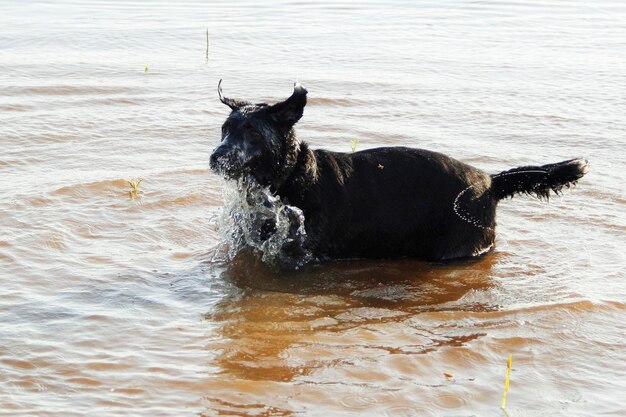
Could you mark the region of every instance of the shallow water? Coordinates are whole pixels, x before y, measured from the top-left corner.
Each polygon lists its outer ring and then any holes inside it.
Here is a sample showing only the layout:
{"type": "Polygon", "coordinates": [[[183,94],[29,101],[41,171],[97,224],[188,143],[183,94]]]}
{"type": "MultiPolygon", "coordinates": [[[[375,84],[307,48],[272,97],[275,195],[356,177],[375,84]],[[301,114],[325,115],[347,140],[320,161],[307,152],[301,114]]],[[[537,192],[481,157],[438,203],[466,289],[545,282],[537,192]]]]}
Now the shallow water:
{"type": "Polygon", "coordinates": [[[626,6],[620,1],[572,2],[402,2],[271,2],[264,7],[252,2],[78,2],[0,2],[0,279],[0,416],[182,416],[186,415],[289,416],[445,416],[498,415],[508,354],[514,355],[508,407],[510,416],[623,416],[626,384],[626,286],[624,282],[626,214],[624,197],[626,6]],[[274,101],[287,97],[296,78],[308,88],[310,99],[297,133],[313,146],[348,152],[354,139],[359,149],[387,145],[415,146],[443,152],[491,172],[583,156],[591,161],[591,172],[573,189],[545,204],[524,196],[500,203],[496,250],[477,261],[436,265],[408,260],[336,262],[297,275],[277,276],[242,256],[226,265],[212,260],[218,239],[214,224],[222,205],[221,181],[208,170],[208,159],[228,110],[217,100],[216,85],[221,77],[226,96],[274,101]],[[141,198],[131,199],[125,179],[143,177],[141,198]],[[210,34],[209,58],[205,57],[205,30],[210,34]]]}

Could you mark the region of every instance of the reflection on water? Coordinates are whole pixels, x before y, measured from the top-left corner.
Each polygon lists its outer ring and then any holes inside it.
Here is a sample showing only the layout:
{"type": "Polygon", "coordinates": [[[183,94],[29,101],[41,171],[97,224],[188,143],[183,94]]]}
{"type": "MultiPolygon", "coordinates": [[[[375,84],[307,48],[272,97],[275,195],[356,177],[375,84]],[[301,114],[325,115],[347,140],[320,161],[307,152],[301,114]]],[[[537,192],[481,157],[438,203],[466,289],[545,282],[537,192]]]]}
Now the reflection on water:
{"type": "MultiPolygon", "coordinates": [[[[531,381],[543,372],[558,379],[564,370],[557,366],[536,364],[564,361],[545,350],[551,340],[543,340],[539,332],[546,322],[560,321],[559,331],[553,334],[557,343],[571,342],[573,330],[587,332],[593,325],[584,322],[596,311],[624,311],[624,304],[601,306],[582,301],[551,305],[529,305],[513,310],[501,307],[503,287],[494,277],[503,266],[504,254],[492,253],[479,259],[437,264],[409,260],[339,262],[315,266],[301,272],[278,276],[260,264],[254,256],[242,255],[226,266],[212,265],[221,284],[229,287],[205,316],[205,320],[216,326],[204,347],[209,352],[218,352],[211,362],[217,367],[206,383],[208,405],[204,415],[291,415],[298,409],[317,416],[312,404],[323,403],[323,413],[369,412],[373,415],[437,415],[464,410],[470,404],[493,409],[500,393],[507,352],[516,351],[514,373],[526,367],[539,373],[513,377],[515,390],[509,398],[519,398],[534,392],[531,381]],[[417,407],[414,397],[424,398],[417,407]]],[[[580,391],[567,389],[562,404],[580,404],[580,391]]],[[[616,349],[624,343],[614,338],[610,349],[616,349]]]]}
{"type": "MultiPolygon", "coordinates": [[[[379,357],[395,357],[396,366],[409,366],[415,355],[423,355],[451,347],[459,348],[485,335],[485,331],[443,327],[435,328],[421,321],[423,317],[435,316],[440,310],[485,312],[497,309],[489,300],[460,301],[469,294],[486,290],[494,286],[489,277],[496,256],[492,255],[473,261],[460,261],[453,264],[432,264],[410,260],[365,262],[338,262],[310,267],[305,271],[278,276],[258,263],[254,257],[243,254],[221,272],[218,277],[238,289],[220,299],[205,316],[206,320],[219,325],[205,349],[219,352],[214,361],[219,370],[213,383],[209,383],[209,414],[221,412],[227,413],[244,412],[253,415],[261,410],[245,387],[257,386],[260,381],[265,384],[294,382],[296,386],[321,386],[338,392],[356,389],[390,394],[398,390],[384,381],[375,382],[381,371],[375,369],[379,357]],[[352,382],[344,376],[354,373],[368,375],[369,382],[352,382]]],[[[340,401],[347,408],[372,407],[370,397],[347,393],[340,401]]],[[[286,399],[274,396],[280,405],[271,412],[277,415],[291,415],[286,399]]],[[[438,383],[419,384],[425,386],[442,386],[446,379],[442,377],[438,383]]],[[[451,402],[464,400],[451,398],[451,402]]],[[[394,397],[386,399],[393,403],[394,397]]]]}
{"type": "MultiPolygon", "coordinates": [[[[489,281],[489,270],[494,257],[487,257],[478,261],[468,261],[445,265],[436,265],[407,260],[392,262],[341,262],[313,267],[308,271],[279,277],[260,267],[249,269],[252,258],[240,259],[221,273],[221,278],[233,283],[242,290],[220,300],[205,317],[221,325],[219,332],[227,344],[208,347],[222,351],[218,360],[223,371],[237,377],[255,380],[290,381],[296,376],[306,375],[316,369],[330,366],[339,359],[318,361],[317,354],[330,339],[335,345],[344,343],[348,346],[354,343],[354,332],[361,332],[365,329],[372,334],[368,341],[372,348],[394,354],[409,354],[426,353],[443,346],[458,346],[483,334],[449,334],[420,326],[412,319],[421,314],[432,312],[458,309],[453,305],[470,292],[488,289],[494,284],[489,281]],[[306,356],[296,361],[293,357],[293,351],[306,356]],[[378,336],[376,328],[384,329],[384,334],[378,336]],[[351,338],[350,342],[341,342],[344,337],[351,338]],[[374,335],[378,341],[372,344],[374,335]]],[[[464,311],[490,311],[498,308],[486,301],[462,304],[464,311]]]]}
{"type": "Polygon", "coordinates": [[[623,166],[626,132],[623,70],[625,3],[615,0],[576,3],[427,1],[423,2],[227,2],[99,1],[49,2],[45,1],[0,2],[0,314],[0,416],[369,416],[498,416],[508,354],[514,355],[508,403],[509,416],[622,416],[626,366],[625,203],[623,166]],[[214,249],[222,240],[215,223],[224,205],[221,180],[208,171],[209,153],[217,145],[227,109],[217,99],[216,84],[223,77],[231,96],[273,103],[290,95],[295,78],[308,87],[310,100],[296,133],[312,147],[351,152],[351,141],[358,140],[358,149],[389,145],[420,147],[443,152],[493,173],[521,165],[543,164],[579,156],[589,159],[593,170],[575,188],[547,203],[523,197],[499,203],[496,250],[477,260],[435,264],[405,260],[336,262],[311,267],[296,274],[277,275],[245,254],[225,263],[214,249]],[[127,179],[143,177],[141,198],[130,199],[127,179]],[[211,37],[208,63],[206,57],[206,29],[211,37]]]}

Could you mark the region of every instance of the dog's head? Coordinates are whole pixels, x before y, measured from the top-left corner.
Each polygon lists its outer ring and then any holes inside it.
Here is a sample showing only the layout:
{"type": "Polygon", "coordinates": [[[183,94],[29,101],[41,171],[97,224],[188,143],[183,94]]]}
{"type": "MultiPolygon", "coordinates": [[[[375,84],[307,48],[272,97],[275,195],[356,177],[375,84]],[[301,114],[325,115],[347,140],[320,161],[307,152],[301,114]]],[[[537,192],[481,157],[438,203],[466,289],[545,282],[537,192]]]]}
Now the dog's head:
{"type": "Polygon", "coordinates": [[[298,151],[298,142],[293,131],[293,126],[302,116],[306,101],[307,90],[297,82],[292,95],[284,101],[273,105],[262,103],[254,104],[244,101],[223,97],[221,93],[221,85],[217,85],[220,100],[232,110],[222,127],[221,143],[213,152],[210,159],[210,166],[212,170],[230,179],[240,179],[250,174],[262,186],[275,185],[285,177],[296,162],[298,151]]]}

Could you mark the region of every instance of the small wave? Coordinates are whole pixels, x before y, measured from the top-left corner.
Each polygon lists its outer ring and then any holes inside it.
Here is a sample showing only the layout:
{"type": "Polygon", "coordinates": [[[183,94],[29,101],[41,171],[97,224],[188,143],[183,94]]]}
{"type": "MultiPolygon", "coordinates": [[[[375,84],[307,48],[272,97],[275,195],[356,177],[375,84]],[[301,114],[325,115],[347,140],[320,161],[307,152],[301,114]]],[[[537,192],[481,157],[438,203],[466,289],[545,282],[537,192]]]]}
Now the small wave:
{"type": "Polygon", "coordinates": [[[43,244],[46,248],[60,251],[63,250],[67,249],[67,246],[65,242],[63,237],[55,234],[54,234],[44,239],[43,244]]]}
{"type": "Polygon", "coordinates": [[[107,98],[101,98],[89,100],[79,104],[84,105],[112,105],[116,106],[121,105],[138,105],[143,103],[147,100],[142,99],[127,97],[111,97],[107,98]]]}
{"type": "Polygon", "coordinates": [[[511,311],[504,310],[494,314],[498,315],[500,314],[504,316],[514,312],[517,314],[522,313],[530,314],[548,312],[551,314],[557,314],[561,312],[568,314],[582,314],[596,312],[604,312],[618,310],[626,308],[624,304],[616,301],[608,302],[596,302],[589,300],[576,300],[578,301],[550,303],[519,308],[511,311]]]}
{"type": "Polygon", "coordinates": [[[345,107],[357,105],[367,103],[363,100],[352,99],[344,98],[337,98],[321,97],[316,98],[311,98],[306,101],[308,105],[333,106],[338,106],[345,107]]]}
{"type": "Polygon", "coordinates": [[[623,206],[626,206],[626,198],[625,198],[618,194],[605,191],[606,190],[592,189],[585,189],[581,188],[579,192],[583,195],[587,196],[596,200],[603,200],[623,206]]]}
{"type": "Polygon", "coordinates": [[[24,370],[35,369],[36,367],[34,364],[28,361],[16,359],[4,359],[0,362],[3,364],[10,367],[22,369],[24,370]]]}
{"type": "Polygon", "coordinates": [[[66,382],[73,385],[88,386],[98,386],[102,385],[102,382],[92,378],[84,377],[71,377],[66,380],[66,382]]]}
{"type": "Polygon", "coordinates": [[[442,409],[453,409],[464,408],[468,406],[469,402],[465,396],[457,394],[451,393],[445,393],[437,396],[433,398],[432,402],[437,408],[442,409]]]}
{"type": "Polygon", "coordinates": [[[13,112],[25,112],[33,109],[33,107],[32,106],[17,104],[6,104],[4,105],[0,105],[0,111],[13,112]]]}
{"type": "Polygon", "coordinates": [[[528,312],[537,312],[548,311],[553,312],[561,310],[571,313],[583,313],[607,310],[607,305],[600,303],[596,303],[590,300],[578,300],[580,301],[569,302],[565,302],[528,307],[520,310],[528,312]]]}
{"type": "Polygon", "coordinates": [[[187,169],[171,171],[166,171],[166,173],[171,174],[183,174],[200,175],[204,175],[208,173],[210,171],[207,169],[199,169],[195,168],[197,169],[187,169]]]}
{"type": "Polygon", "coordinates": [[[198,205],[205,206],[216,205],[217,203],[216,201],[209,198],[204,194],[189,194],[183,196],[171,199],[164,199],[142,204],[146,208],[169,208],[173,206],[187,206],[198,205]]]}
{"type": "Polygon", "coordinates": [[[108,180],[65,186],[52,191],[50,194],[56,196],[60,196],[81,197],[93,193],[99,193],[107,191],[114,191],[118,192],[124,189],[128,189],[128,182],[123,179],[118,179],[116,180],[108,180]]]}
{"type": "Polygon", "coordinates": [[[613,309],[622,311],[626,310],[626,303],[621,302],[617,301],[609,300],[604,302],[606,306],[607,307],[613,309]]]}
{"type": "Polygon", "coordinates": [[[110,94],[117,94],[128,93],[132,91],[132,88],[123,87],[85,86],[57,85],[59,86],[11,86],[0,89],[0,94],[7,96],[36,95],[44,95],[48,96],[53,95],[87,95],[110,94]]]}

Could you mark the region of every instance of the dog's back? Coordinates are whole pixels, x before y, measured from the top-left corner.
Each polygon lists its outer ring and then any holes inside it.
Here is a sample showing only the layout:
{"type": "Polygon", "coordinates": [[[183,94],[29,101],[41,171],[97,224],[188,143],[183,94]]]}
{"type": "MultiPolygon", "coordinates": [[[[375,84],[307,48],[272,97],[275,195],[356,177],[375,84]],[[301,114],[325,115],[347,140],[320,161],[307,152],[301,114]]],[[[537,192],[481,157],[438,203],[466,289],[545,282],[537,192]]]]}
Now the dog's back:
{"type": "Polygon", "coordinates": [[[439,153],[402,147],[387,147],[352,153],[339,153],[320,150],[312,151],[317,165],[317,178],[306,186],[306,193],[287,185],[278,192],[287,197],[290,203],[303,208],[313,250],[323,256],[334,258],[366,257],[371,258],[406,256],[429,259],[443,259],[472,255],[489,247],[492,241],[495,203],[489,194],[491,177],[477,169],[439,153]],[[459,209],[486,226],[478,230],[460,216],[459,209]],[[455,199],[468,187],[460,207],[455,208],[455,199]]]}

